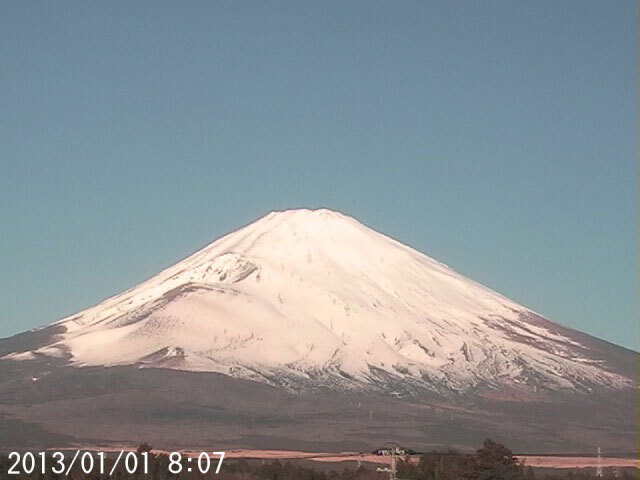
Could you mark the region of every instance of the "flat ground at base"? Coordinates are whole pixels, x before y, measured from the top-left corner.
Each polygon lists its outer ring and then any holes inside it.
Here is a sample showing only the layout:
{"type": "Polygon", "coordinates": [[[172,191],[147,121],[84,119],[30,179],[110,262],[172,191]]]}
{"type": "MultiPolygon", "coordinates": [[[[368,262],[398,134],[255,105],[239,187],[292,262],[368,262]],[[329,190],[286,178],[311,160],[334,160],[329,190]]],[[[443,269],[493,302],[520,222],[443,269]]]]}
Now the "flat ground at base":
{"type": "MultiPolygon", "coordinates": [[[[236,449],[225,451],[225,458],[230,459],[274,460],[303,460],[311,462],[333,463],[354,462],[360,461],[364,463],[387,465],[391,464],[391,457],[368,453],[350,452],[333,453],[329,452],[310,452],[287,450],[269,450],[236,449]]],[[[545,455],[519,455],[514,456],[526,465],[536,468],[553,469],[568,469],[595,468],[598,464],[598,460],[595,456],[591,457],[585,456],[545,455]]],[[[636,458],[612,457],[602,456],[599,464],[604,468],[633,468],[640,469],[640,460],[636,458]]],[[[136,450],[127,446],[111,447],[107,448],[91,446],[80,447],[81,450],[110,452],[118,452],[122,450],[136,450]]],[[[181,450],[183,454],[197,458],[201,451],[181,450]]],[[[170,454],[169,451],[153,449],[154,453],[170,454]]],[[[410,456],[410,461],[419,462],[419,455],[410,456]]]]}

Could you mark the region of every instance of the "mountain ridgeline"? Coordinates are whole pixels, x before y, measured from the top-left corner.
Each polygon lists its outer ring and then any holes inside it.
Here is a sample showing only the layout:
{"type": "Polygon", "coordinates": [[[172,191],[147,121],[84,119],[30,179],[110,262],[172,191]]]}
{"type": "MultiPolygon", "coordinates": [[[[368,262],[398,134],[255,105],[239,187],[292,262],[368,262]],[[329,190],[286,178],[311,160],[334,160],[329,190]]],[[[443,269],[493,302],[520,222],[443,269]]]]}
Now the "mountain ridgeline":
{"type": "MultiPolygon", "coordinates": [[[[374,444],[383,432],[402,432],[405,441],[422,438],[428,425],[435,445],[467,445],[494,432],[530,448],[582,448],[593,439],[618,449],[633,449],[638,354],[557,324],[458,273],[451,268],[340,213],[322,209],[274,212],[216,241],[137,286],[49,326],[0,341],[0,422],[21,422],[42,433],[25,436],[52,443],[112,441],[130,437],[128,429],[114,417],[159,433],[164,426],[195,422],[225,432],[226,441],[238,446],[280,447],[301,441],[316,447],[374,444]],[[71,404],[93,421],[73,432],[64,422],[71,404]],[[60,411],[49,419],[43,410],[56,401],[60,411]],[[332,415],[322,428],[316,428],[320,411],[332,415]],[[154,400],[146,410],[139,404],[142,398],[154,400]]],[[[171,441],[184,446],[191,442],[184,433],[171,441]]],[[[196,433],[191,441],[205,441],[196,433]]]]}

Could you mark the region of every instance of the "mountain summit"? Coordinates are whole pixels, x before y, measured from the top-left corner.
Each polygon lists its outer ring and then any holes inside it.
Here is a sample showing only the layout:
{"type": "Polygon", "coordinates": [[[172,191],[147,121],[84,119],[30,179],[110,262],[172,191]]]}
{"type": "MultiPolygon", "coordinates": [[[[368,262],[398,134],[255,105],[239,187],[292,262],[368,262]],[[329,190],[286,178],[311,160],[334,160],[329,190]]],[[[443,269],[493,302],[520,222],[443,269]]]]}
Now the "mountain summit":
{"type": "Polygon", "coordinates": [[[369,228],[350,217],[334,211],[298,209],[271,213],[247,226],[221,238],[137,286],[55,324],[55,334],[29,348],[15,348],[2,356],[2,360],[19,361],[47,358],[62,360],[74,367],[133,365],[137,367],[220,373],[233,378],[256,381],[298,392],[323,387],[356,392],[370,391],[412,395],[428,392],[448,396],[471,391],[537,393],[565,390],[584,393],[633,388],[632,361],[609,344],[552,323],[528,309],[459,274],[442,263],[369,228]]]}

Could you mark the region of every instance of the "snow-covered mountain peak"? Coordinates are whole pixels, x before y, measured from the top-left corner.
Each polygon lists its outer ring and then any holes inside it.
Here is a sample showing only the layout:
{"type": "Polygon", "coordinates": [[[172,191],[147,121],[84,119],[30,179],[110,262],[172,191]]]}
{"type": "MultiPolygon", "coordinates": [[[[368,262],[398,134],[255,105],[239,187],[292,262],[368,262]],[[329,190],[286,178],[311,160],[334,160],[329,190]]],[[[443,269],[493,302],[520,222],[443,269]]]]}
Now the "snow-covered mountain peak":
{"type": "Polygon", "coordinates": [[[449,269],[446,265],[436,261],[368,227],[351,217],[341,213],[323,208],[315,210],[297,209],[271,212],[253,223],[214,242],[193,256],[202,260],[208,257],[219,255],[222,251],[236,252],[274,262],[280,258],[287,266],[297,268],[308,262],[315,252],[323,258],[330,259],[340,266],[355,266],[358,262],[362,268],[368,268],[370,264],[391,255],[390,260],[410,261],[417,259],[430,265],[436,269],[449,269]]]}
{"type": "Polygon", "coordinates": [[[264,218],[279,217],[290,218],[294,217],[305,218],[309,221],[313,221],[331,219],[355,220],[354,219],[338,211],[325,208],[310,209],[308,208],[294,208],[296,209],[277,210],[273,210],[263,217],[264,218]]]}
{"type": "Polygon", "coordinates": [[[432,390],[442,393],[481,388],[498,389],[506,387],[587,389],[599,387],[612,388],[629,385],[628,379],[608,370],[601,359],[566,330],[540,317],[533,312],[419,252],[369,228],[349,216],[326,209],[273,211],[255,222],[221,238],[137,286],[57,323],[65,332],[35,351],[11,353],[7,358],[19,359],[41,354],[68,358],[74,366],[130,364],[216,372],[296,388],[335,386],[342,388],[432,390]]]}
{"type": "MultiPolygon", "coordinates": [[[[310,210],[305,208],[280,211],[273,211],[246,227],[229,235],[236,237],[242,232],[250,242],[258,237],[266,236],[260,243],[277,241],[281,242],[294,243],[308,242],[310,247],[326,241],[337,242],[351,238],[361,238],[365,235],[379,235],[353,218],[336,211],[325,209],[310,210]]],[[[242,246],[249,246],[246,241],[242,246]]]]}

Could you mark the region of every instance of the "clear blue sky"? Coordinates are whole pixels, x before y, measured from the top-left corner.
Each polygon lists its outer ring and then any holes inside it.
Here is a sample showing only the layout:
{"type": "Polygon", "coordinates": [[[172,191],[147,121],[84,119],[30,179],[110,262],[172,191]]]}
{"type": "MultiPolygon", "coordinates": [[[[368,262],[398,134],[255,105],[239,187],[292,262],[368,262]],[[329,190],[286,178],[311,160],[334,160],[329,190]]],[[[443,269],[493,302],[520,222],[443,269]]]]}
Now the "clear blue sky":
{"type": "Polygon", "coordinates": [[[35,2],[14,0],[0,3],[0,337],[52,322],[134,285],[221,235],[275,209],[322,206],[339,210],[448,264],[460,272],[561,323],[629,347],[638,348],[637,287],[637,4],[633,1],[459,1],[175,2],[35,2]]]}

